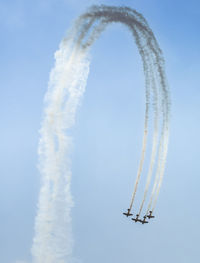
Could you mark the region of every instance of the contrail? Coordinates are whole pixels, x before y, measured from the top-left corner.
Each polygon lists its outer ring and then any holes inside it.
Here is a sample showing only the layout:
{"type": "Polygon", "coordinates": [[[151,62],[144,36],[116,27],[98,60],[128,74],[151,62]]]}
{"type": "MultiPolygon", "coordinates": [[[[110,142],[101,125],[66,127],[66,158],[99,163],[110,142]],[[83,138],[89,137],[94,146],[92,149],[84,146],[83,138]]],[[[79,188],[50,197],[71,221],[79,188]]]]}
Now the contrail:
{"type": "MultiPolygon", "coordinates": [[[[35,222],[35,234],[32,247],[33,263],[65,263],[70,261],[72,256],[73,240],[71,222],[71,210],[73,203],[70,187],[71,181],[71,164],[70,157],[72,145],[72,138],[68,135],[70,130],[75,123],[76,113],[78,107],[85,90],[90,65],[89,54],[90,47],[110,23],[121,23],[128,27],[133,36],[142,60],[145,78],[146,98],[146,103],[144,129],[142,148],[142,153],[130,206],[132,208],[144,162],[147,141],[150,98],[152,93],[157,107],[162,103],[163,123],[165,124],[168,112],[167,93],[163,72],[162,53],[152,32],[143,16],[134,10],[127,7],[101,6],[93,6],[77,19],[65,38],[61,43],[59,49],[55,54],[55,65],[51,72],[50,77],[47,94],[45,96],[45,107],[42,125],[40,132],[39,153],[39,167],[42,179],[37,214],[35,222]],[[154,86],[152,74],[157,74],[160,81],[159,87],[154,86]],[[162,102],[156,102],[157,90],[160,87],[160,93],[162,98],[162,102]]],[[[166,127],[164,124],[162,132],[163,136],[160,142],[160,147],[165,149],[160,162],[160,177],[156,199],[158,194],[164,171],[166,152],[166,127]]],[[[157,135],[154,134],[154,140],[150,167],[149,178],[154,165],[154,154],[156,146],[157,135]]],[[[153,130],[156,132],[156,125],[153,130]]]]}

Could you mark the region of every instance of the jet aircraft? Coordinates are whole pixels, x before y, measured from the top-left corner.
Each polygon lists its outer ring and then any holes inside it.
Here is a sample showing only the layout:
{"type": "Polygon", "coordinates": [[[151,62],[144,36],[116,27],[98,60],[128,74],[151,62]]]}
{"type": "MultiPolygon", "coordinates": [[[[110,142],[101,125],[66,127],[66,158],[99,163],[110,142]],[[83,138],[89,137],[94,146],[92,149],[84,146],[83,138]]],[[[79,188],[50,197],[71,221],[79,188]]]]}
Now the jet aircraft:
{"type": "Polygon", "coordinates": [[[141,219],[139,219],[139,213],[138,215],[137,213],[136,218],[132,218],[133,222],[134,220],[136,224],[136,222],[141,222],[141,219]]]}
{"type": "Polygon", "coordinates": [[[148,223],[148,221],[146,221],[146,216],[145,216],[142,218],[144,219],[139,221],[143,224],[148,223]]]}
{"type": "Polygon", "coordinates": [[[123,213],[124,215],[128,217],[134,215],[130,213],[130,209],[126,209],[129,211],[127,213],[123,213]]]}
{"type": "Polygon", "coordinates": [[[155,218],[155,216],[152,216],[152,211],[149,211],[149,215],[146,216],[150,219],[153,218],[155,218]]]}

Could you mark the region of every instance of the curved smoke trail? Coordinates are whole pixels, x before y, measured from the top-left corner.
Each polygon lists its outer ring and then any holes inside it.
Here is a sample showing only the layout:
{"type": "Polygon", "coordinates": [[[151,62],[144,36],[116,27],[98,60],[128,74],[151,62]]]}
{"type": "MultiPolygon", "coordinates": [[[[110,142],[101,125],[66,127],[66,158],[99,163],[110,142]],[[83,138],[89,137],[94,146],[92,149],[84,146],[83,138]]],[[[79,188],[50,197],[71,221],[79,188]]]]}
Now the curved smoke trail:
{"type": "MultiPolygon", "coordinates": [[[[154,131],[157,132],[157,108],[162,105],[163,118],[162,135],[160,142],[160,148],[164,149],[158,161],[161,168],[159,172],[160,175],[156,195],[156,199],[159,192],[164,170],[167,148],[166,149],[167,139],[168,103],[168,94],[164,72],[162,53],[152,32],[143,16],[134,10],[127,7],[121,7],[103,6],[93,6],[85,13],[79,17],[65,39],[61,43],[59,49],[55,54],[55,65],[50,75],[49,86],[47,93],[45,97],[46,105],[41,131],[41,136],[39,146],[40,170],[42,177],[42,186],[40,192],[38,207],[38,211],[35,223],[35,235],[32,248],[33,263],[60,263],[69,262],[72,253],[73,241],[71,227],[71,217],[70,213],[73,203],[70,188],[71,175],[70,162],[70,157],[72,141],[71,137],[67,133],[75,122],[76,111],[85,90],[89,69],[88,53],[91,46],[101,33],[109,24],[119,22],[127,26],[132,34],[142,59],[145,77],[146,97],[146,107],[142,154],[130,206],[132,208],[144,161],[147,140],[148,122],[150,99],[151,94],[153,94],[155,107],[155,120],[154,131]],[[154,85],[153,81],[152,74],[157,74],[159,81],[159,85],[154,85]],[[156,99],[159,92],[161,95],[161,101],[156,99]]],[[[155,148],[157,143],[157,136],[154,135],[151,162],[149,170],[149,178],[154,165],[155,148]]]]}

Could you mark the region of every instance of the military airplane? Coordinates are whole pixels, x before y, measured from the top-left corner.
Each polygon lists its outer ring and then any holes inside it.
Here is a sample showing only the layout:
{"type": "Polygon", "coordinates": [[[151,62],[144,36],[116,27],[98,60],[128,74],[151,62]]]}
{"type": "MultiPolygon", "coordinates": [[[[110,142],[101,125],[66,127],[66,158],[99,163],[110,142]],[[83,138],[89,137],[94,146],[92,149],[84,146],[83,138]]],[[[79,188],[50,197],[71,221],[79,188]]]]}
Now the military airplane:
{"type": "Polygon", "coordinates": [[[146,216],[145,216],[142,218],[144,219],[139,221],[143,224],[148,223],[148,221],[146,221],[146,216]]]}
{"type": "Polygon", "coordinates": [[[126,209],[129,211],[127,213],[123,213],[124,215],[128,217],[134,215],[130,213],[130,209],[126,209]]]}
{"type": "Polygon", "coordinates": [[[149,215],[146,216],[150,219],[153,218],[155,218],[155,216],[152,216],[152,211],[149,211],[149,215]]]}
{"type": "Polygon", "coordinates": [[[141,222],[141,219],[137,218],[139,217],[139,213],[138,215],[137,213],[136,218],[132,218],[133,222],[134,220],[136,224],[136,222],[141,222]]]}

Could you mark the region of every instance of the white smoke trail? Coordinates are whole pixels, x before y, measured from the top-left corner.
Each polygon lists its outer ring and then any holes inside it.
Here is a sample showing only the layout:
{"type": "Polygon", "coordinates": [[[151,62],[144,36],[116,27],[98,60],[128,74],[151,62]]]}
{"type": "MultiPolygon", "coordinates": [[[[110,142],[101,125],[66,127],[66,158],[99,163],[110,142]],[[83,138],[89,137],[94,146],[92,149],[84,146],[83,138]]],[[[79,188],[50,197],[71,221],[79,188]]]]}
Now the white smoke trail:
{"type": "MultiPolygon", "coordinates": [[[[169,103],[168,100],[166,88],[166,83],[164,74],[162,53],[151,30],[143,17],[135,11],[128,8],[121,8],[121,10],[115,7],[107,7],[103,6],[102,8],[97,8],[95,7],[90,10],[90,12],[83,15],[82,19],[94,17],[102,19],[102,25],[94,30],[94,34],[90,38],[88,42],[85,46],[90,46],[98,35],[100,34],[108,23],[117,22],[121,22],[125,24],[129,27],[133,34],[140,53],[143,61],[144,70],[146,82],[146,103],[145,124],[143,140],[142,152],[135,184],[133,193],[130,205],[131,210],[134,201],[137,189],[143,166],[146,149],[147,138],[149,102],[149,86],[152,81],[150,80],[148,75],[149,67],[150,63],[154,64],[153,71],[151,68],[151,75],[154,71],[159,74],[160,80],[161,98],[162,102],[158,102],[155,100],[156,107],[157,109],[159,104],[163,104],[163,123],[165,123],[168,112],[165,108],[167,108],[169,103]],[[124,13],[126,13],[126,17],[124,20],[124,13]],[[141,42],[145,39],[145,44],[141,42]],[[148,56],[152,58],[152,62],[148,57],[148,56]],[[152,55],[152,54],[154,55],[154,60],[152,55]]],[[[157,137],[158,130],[155,124],[154,130],[152,153],[151,161],[148,175],[147,182],[145,189],[144,202],[146,197],[147,191],[149,186],[155,160],[156,153],[157,137]]],[[[164,140],[164,134],[160,142],[160,147],[162,147],[164,140]]],[[[157,123],[158,122],[157,117],[155,111],[155,123],[157,123]]],[[[161,163],[161,152],[158,158],[161,163]]],[[[153,93],[157,92],[154,85],[153,93]]],[[[165,134],[164,127],[163,125],[162,133],[165,134]]],[[[155,98],[158,95],[154,95],[155,98]]]]}
{"type": "Polygon", "coordinates": [[[70,189],[70,182],[71,178],[70,163],[71,138],[66,133],[66,129],[70,129],[73,125],[75,120],[75,113],[81,97],[84,91],[89,70],[89,64],[83,52],[78,49],[70,50],[68,45],[62,42],[59,51],[55,53],[56,62],[55,66],[51,73],[49,87],[46,97],[47,105],[45,112],[45,117],[42,126],[39,150],[40,162],[40,169],[43,179],[38,208],[38,213],[35,224],[35,236],[32,249],[33,258],[33,262],[42,263],[46,262],[51,263],[57,263],[66,262],[66,259],[71,255],[73,242],[71,231],[71,223],[70,211],[73,204],[70,189]],[[66,102],[65,100],[66,95],[68,97],[66,102]]]}
{"type": "MultiPolygon", "coordinates": [[[[32,248],[33,263],[68,263],[72,253],[73,241],[71,226],[71,217],[70,212],[73,205],[70,189],[71,174],[70,163],[70,155],[72,144],[72,139],[67,133],[75,122],[76,111],[84,92],[89,71],[89,64],[88,55],[89,49],[100,34],[110,23],[119,22],[127,26],[130,30],[134,38],[142,59],[145,77],[146,97],[146,107],[142,154],[139,166],[138,173],[131,202],[132,207],[143,166],[146,148],[147,138],[149,107],[150,93],[153,92],[155,98],[156,89],[152,84],[152,76],[153,72],[157,72],[160,77],[160,86],[163,104],[163,117],[165,122],[168,110],[166,100],[165,80],[163,75],[162,55],[155,38],[145,19],[136,11],[126,7],[93,6],[77,20],[66,38],[62,41],[59,49],[55,55],[55,66],[51,72],[48,91],[46,95],[46,105],[44,117],[41,130],[41,137],[39,146],[40,170],[42,177],[42,186],[40,192],[38,208],[35,225],[35,235],[32,248]]],[[[163,177],[165,156],[164,154],[161,166],[161,173],[163,177]]],[[[166,142],[165,136],[163,136],[160,145],[166,142]]],[[[153,143],[152,155],[156,151],[153,143]]],[[[153,156],[150,167],[154,165],[153,156]]],[[[165,126],[162,132],[165,135],[165,126]]]]}
{"type": "MultiPolygon", "coordinates": [[[[155,113],[154,130],[153,141],[152,154],[149,171],[147,179],[143,201],[141,206],[141,210],[145,201],[151,178],[155,161],[156,153],[156,149],[158,133],[158,109],[163,112],[163,121],[162,134],[160,141],[160,148],[163,148],[164,142],[168,136],[166,130],[167,125],[168,121],[169,109],[169,97],[166,82],[164,70],[164,62],[161,51],[151,30],[145,20],[141,15],[134,11],[127,8],[123,8],[122,12],[126,13],[126,20],[117,9],[112,7],[112,11],[110,7],[105,8],[104,6],[103,10],[97,9],[93,9],[94,14],[85,14],[84,17],[91,17],[95,15],[97,17],[105,16],[104,24],[119,21],[127,25],[131,30],[133,34],[140,53],[143,61],[144,70],[146,81],[146,103],[145,124],[143,140],[142,155],[140,161],[136,180],[132,197],[130,207],[131,210],[133,204],[141,174],[145,156],[147,135],[148,119],[149,95],[149,86],[151,82],[154,96],[154,105],[155,113]],[[154,72],[158,75],[159,81],[159,87],[156,87],[154,82],[152,78],[154,72]],[[160,89],[160,94],[161,98],[160,101],[157,101],[157,89],[160,89]],[[153,66],[150,73],[151,80],[149,80],[148,74],[149,68],[148,70],[149,65],[153,66]],[[135,17],[131,16],[127,12],[133,13],[135,17]],[[141,41],[145,39],[145,44],[141,41]],[[148,56],[152,58],[148,60],[148,56]],[[139,24],[137,19],[140,19],[139,24]],[[135,27],[132,27],[134,23],[135,27]]],[[[161,163],[166,161],[162,161],[163,158],[161,157],[162,154],[160,150],[158,158],[159,162],[158,167],[163,166],[163,173],[164,171],[164,167],[161,163]]],[[[161,177],[157,175],[155,180],[155,184],[157,187],[159,179],[161,181],[161,177]]],[[[99,31],[100,32],[103,30],[105,26],[99,31]]],[[[89,43],[90,46],[93,43],[89,43]]],[[[93,37],[91,42],[94,40],[93,37]]],[[[165,155],[164,159],[166,159],[165,155]]]]}
{"type": "MultiPolygon", "coordinates": [[[[142,46],[142,37],[139,36],[139,33],[137,29],[133,28],[131,28],[137,45],[143,61],[144,72],[145,76],[146,86],[145,84],[146,90],[146,103],[145,118],[144,131],[142,147],[142,153],[140,161],[136,180],[132,197],[130,207],[131,211],[132,207],[135,197],[139,181],[141,175],[144,162],[145,155],[147,142],[148,126],[149,105],[149,96],[150,96],[149,92],[150,92],[149,88],[150,82],[149,83],[150,78],[148,73],[148,64],[146,60],[144,59],[147,57],[145,53],[145,46],[146,45],[142,46]]],[[[94,16],[103,16],[106,18],[102,20],[102,26],[101,24],[99,28],[97,27],[94,31],[94,33],[90,38],[87,44],[88,46],[92,44],[95,39],[103,30],[108,23],[113,22],[113,20],[116,22],[120,21],[120,19],[121,11],[120,14],[118,9],[117,12],[118,17],[117,15],[116,17],[116,12],[114,12],[111,9],[109,15],[104,10],[101,14],[99,10],[98,9],[94,16]],[[112,17],[111,15],[112,11],[114,14],[112,17]]],[[[132,23],[131,19],[127,15],[127,20],[124,22],[129,26],[127,27],[131,27],[132,23]]],[[[123,11],[127,12],[127,9],[123,11]]],[[[91,12],[90,15],[91,17],[91,12]]]]}
{"type": "MultiPolygon", "coordinates": [[[[147,178],[144,192],[144,196],[138,213],[140,217],[147,195],[151,180],[155,163],[156,159],[157,148],[158,142],[158,136],[159,132],[158,127],[159,123],[158,100],[158,93],[155,81],[156,81],[152,67],[153,67],[152,63],[150,63],[150,73],[152,89],[154,98],[153,97],[154,115],[154,126],[153,137],[152,150],[149,168],[147,178]]],[[[150,61],[152,60],[150,57],[150,61]]]]}
{"type": "Polygon", "coordinates": [[[168,148],[169,132],[169,108],[170,104],[169,95],[169,91],[167,86],[166,79],[164,74],[163,65],[164,64],[160,63],[160,68],[158,71],[158,77],[160,80],[160,84],[163,88],[162,90],[161,88],[162,95],[162,99],[161,104],[162,102],[163,120],[162,131],[161,135],[159,148],[158,155],[158,163],[155,180],[154,183],[147,209],[146,214],[147,215],[149,211],[154,211],[158,197],[164,174],[165,167],[167,155],[168,148]],[[152,205],[153,202],[153,207],[152,205]]]}
{"type": "Polygon", "coordinates": [[[167,154],[168,148],[168,136],[166,133],[164,144],[163,156],[162,161],[160,172],[160,179],[158,183],[157,190],[155,194],[155,197],[152,208],[151,211],[152,209],[152,213],[155,209],[155,208],[157,201],[160,190],[162,184],[164,173],[166,161],[167,154]]]}

